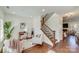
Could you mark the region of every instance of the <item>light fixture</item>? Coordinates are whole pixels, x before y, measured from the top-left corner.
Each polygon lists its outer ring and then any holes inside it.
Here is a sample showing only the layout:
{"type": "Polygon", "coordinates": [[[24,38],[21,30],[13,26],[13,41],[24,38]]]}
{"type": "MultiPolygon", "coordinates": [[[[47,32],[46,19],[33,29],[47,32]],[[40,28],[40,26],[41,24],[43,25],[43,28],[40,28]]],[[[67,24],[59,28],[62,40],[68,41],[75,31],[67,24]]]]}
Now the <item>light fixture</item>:
{"type": "Polygon", "coordinates": [[[47,9],[42,9],[42,12],[45,12],[46,10],[47,9]]]}

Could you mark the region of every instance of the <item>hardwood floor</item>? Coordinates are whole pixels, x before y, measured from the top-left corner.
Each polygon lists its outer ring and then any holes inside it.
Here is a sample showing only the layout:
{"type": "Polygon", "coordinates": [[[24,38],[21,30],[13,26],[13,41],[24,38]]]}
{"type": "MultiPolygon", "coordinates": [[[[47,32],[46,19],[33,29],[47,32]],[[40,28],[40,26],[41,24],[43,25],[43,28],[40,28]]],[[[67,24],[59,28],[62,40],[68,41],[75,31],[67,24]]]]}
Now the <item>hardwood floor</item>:
{"type": "MultiPolygon", "coordinates": [[[[73,41],[73,40],[69,39],[67,40],[68,39],[64,39],[64,41],[59,42],[54,49],[55,52],[62,53],[79,53],[79,45],[77,43],[74,44],[75,41],[76,43],[76,41],[74,39],[74,42],[73,41]],[[72,42],[69,42],[71,40],[72,42]]],[[[52,48],[52,50],[53,50],[53,49],[52,48]]]]}
{"type": "Polygon", "coordinates": [[[48,48],[50,47],[46,44],[44,44],[41,46],[38,45],[28,49],[23,50],[23,53],[48,53],[50,51],[54,53],[54,52],[59,53],[79,53],[79,48],[78,44],[74,43],[76,41],[71,39],[66,40],[68,39],[64,39],[64,41],[60,41],[57,45],[56,43],[56,47],[52,48],[48,48]],[[70,43],[70,41],[71,41],[71,42],[70,43]]]}
{"type": "Polygon", "coordinates": [[[46,53],[48,50],[48,45],[44,44],[42,45],[37,45],[31,48],[23,50],[22,53],[46,53]]]}

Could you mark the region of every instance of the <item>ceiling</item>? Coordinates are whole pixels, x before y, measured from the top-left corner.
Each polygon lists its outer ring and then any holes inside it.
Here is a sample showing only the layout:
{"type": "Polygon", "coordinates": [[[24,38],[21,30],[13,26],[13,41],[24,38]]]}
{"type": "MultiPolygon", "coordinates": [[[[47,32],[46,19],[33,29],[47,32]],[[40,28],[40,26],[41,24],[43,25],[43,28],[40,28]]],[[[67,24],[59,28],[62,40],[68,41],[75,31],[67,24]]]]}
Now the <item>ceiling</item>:
{"type": "Polygon", "coordinates": [[[77,6],[12,6],[8,7],[4,6],[5,7],[1,6],[0,8],[6,13],[15,14],[21,16],[27,17],[32,16],[30,17],[35,16],[39,16],[43,15],[47,13],[53,12],[57,13],[61,15],[64,15],[66,13],[71,12],[75,10],[79,10],[79,7],[77,6]]]}

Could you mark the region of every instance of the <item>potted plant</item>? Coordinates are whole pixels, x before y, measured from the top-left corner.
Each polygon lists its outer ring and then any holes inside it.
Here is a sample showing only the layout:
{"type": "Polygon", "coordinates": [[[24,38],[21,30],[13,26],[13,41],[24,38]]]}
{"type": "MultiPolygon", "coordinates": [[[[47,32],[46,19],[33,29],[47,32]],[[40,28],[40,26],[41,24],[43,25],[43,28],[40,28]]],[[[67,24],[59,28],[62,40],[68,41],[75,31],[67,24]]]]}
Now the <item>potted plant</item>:
{"type": "Polygon", "coordinates": [[[12,27],[12,25],[11,21],[6,21],[4,24],[4,45],[8,47],[9,45],[9,44],[12,34],[14,27],[12,27]]]}

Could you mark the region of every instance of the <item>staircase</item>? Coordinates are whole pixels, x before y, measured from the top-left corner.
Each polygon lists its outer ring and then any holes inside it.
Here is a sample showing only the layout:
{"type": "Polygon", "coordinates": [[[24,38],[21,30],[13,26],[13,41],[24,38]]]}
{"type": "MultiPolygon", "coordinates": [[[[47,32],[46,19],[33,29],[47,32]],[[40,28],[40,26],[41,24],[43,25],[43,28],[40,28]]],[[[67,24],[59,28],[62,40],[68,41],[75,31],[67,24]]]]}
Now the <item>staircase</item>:
{"type": "Polygon", "coordinates": [[[42,30],[46,35],[49,39],[54,39],[55,37],[54,38],[55,31],[52,31],[47,25],[43,25],[42,30]]]}
{"type": "Polygon", "coordinates": [[[54,12],[50,12],[52,13],[47,13],[44,17],[45,22],[51,17],[54,12]]]}
{"type": "Polygon", "coordinates": [[[41,23],[41,29],[46,36],[51,40],[54,46],[52,47],[55,47],[56,43],[55,35],[55,31],[54,31],[45,24],[46,21],[50,18],[53,13],[49,13],[51,14],[46,14],[46,16],[42,18],[41,23]]]}
{"type": "Polygon", "coordinates": [[[49,13],[47,13],[47,14],[41,17],[42,18],[41,23],[42,27],[44,23],[45,24],[46,21],[52,16],[53,12],[49,13]]]}
{"type": "Polygon", "coordinates": [[[41,29],[47,37],[51,40],[54,45],[55,48],[55,41],[56,43],[55,35],[55,31],[52,31],[48,26],[44,24],[41,28],[41,29]]]}

